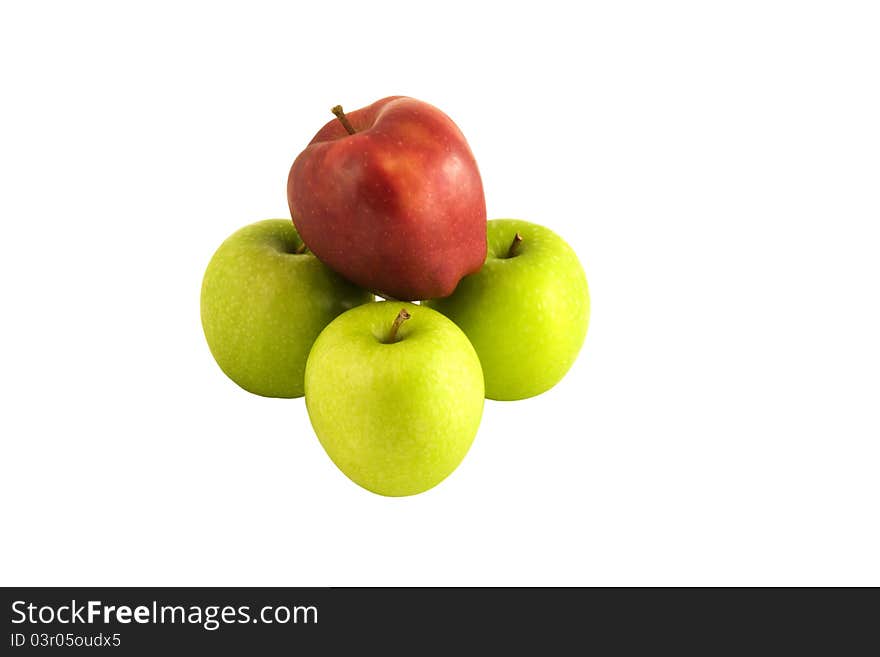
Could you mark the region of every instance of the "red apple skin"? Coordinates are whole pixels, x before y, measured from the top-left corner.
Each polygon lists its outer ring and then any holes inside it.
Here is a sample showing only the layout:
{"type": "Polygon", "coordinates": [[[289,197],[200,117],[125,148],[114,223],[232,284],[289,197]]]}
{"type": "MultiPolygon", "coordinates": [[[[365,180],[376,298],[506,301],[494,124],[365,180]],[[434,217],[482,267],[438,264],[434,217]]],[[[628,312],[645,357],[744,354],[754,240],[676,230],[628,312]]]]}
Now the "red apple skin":
{"type": "Polygon", "coordinates": [[[288,181],[288,201],[294,225],[307,246],[319,259],[355,284],[383,295],[406,301],[450,296],[461,278],[480,269],[487,254],[486,208],[482,182],[475,159],[461,131],[447,115],[431,105],[409,97],[392,96],[346,114],[356,133],[351,135],[337,118],[326,123],[292,165],[288,181]]]}

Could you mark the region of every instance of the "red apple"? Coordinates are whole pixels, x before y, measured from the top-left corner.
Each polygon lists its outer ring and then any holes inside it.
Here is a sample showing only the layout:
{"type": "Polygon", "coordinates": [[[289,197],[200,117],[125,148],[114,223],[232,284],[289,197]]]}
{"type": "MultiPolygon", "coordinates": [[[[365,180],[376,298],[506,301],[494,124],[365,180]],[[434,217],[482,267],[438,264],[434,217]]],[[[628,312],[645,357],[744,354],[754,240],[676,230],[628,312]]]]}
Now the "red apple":
{"type": "Polygon", "coordinates": [[[293,163],[288,180],[288,200],[293,222],[306,245],[323,262],[354,283],[385,296],[403,300],[413,300],[444,297],[452,293],[461,278],[480,269],[487,254],[486,208],[481,178],[473,154],[457,125],[439,109],[413,98],[394,95],[345,115],[340,107],[333,108],[337,118],[326,124],[293,163]]]}

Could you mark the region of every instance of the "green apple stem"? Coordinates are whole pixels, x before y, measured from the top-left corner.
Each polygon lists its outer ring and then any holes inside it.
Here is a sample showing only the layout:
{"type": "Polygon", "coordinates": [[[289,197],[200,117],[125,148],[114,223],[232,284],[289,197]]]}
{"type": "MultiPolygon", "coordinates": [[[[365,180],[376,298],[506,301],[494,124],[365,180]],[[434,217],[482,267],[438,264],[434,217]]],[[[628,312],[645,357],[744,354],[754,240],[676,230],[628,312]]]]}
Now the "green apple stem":
{"type": "Polygon", "coordinates": [[[302,242],[297,247],[294,252],[296,254],[302,254],[306,253],[307,249],[307,246],[304,241],[300,241],[302,242]]]}
{"type": "Polygon", "coordinates": [[[514,237],[507,254],[507,258],[511,258],[517,256],[516,250],[518,246],[523,239],[521,235],[517,232],[514,237]]]}
{"type": "Polygon", "coordinates": [[[352,135],[356,132],[345,114],[341,105],[337,105],[332,108],[332,112],[338,119],[342,124],[349,134],[352,135]]]}
{"type": "Polygon", "coordinates": [[[411,315],[405,308],[401,308],[392,325],[386,340],[387,345],[396,342],[397,342],[397,334],[400,327],[406,320],[410,319],[411,315]]]}

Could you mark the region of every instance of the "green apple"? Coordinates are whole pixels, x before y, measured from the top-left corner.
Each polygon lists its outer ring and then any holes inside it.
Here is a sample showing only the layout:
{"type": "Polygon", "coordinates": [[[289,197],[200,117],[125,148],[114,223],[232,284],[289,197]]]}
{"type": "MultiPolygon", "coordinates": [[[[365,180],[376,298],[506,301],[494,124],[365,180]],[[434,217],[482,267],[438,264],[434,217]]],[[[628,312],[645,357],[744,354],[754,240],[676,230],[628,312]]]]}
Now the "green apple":
{"type": "Polygon", "coordinates": [[[472,346],[458,327],[439,313],[425,307],[402,302],[387,301],[359,306],[337,317],[318,337],[308,358],[305,376],[306,407],[316,434],[331,460],[354,482],[371,491],[386,496],[407,496],[428,490],[448,476],[464,458],[478,430],[484,402],[483,378],[479,360],[472,346]]]}
{"type": "Polygon", "coordinates": [[[201,291],[201,316],[204,332],[212,354],[222,370],[243,389],[262,396],[290,398],[304,395],[304,372],[309,350],[319,334],[336,316],[353,307],[373,300],[373,294],[356,287],[325,266],[312,254],[307,252],[290,219],[269,219],[244,227],[226,239],[213,256],[204,275],[201,291]]]}
{"type": "Polygon", "coordinates": [[[585,338],[590,314],[590,300],[586,277],[576,254],[563,239],[547,228],[521,220],[497,219],[488,222],[488,255],[481,270],[463,279],[451,296],[424,302],[454,321],[469,338],[479,356],[483,369],[487,398],[498,400],[516,400],[535,396],[549,389],[561,380],[575,360],[585,338]]]}

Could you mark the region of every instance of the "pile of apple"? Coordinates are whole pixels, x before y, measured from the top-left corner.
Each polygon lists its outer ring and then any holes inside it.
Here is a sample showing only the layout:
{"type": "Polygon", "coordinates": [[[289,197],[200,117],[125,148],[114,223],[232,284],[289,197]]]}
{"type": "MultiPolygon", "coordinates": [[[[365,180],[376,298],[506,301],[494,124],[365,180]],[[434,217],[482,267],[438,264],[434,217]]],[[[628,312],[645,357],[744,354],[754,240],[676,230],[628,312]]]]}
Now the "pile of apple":
{"type": "Polygon", "coordinates": [[[222,370],[241,387],[260,396],[290,398],[304,396],[313,428],[331,460],[353,481],[376,494],[400,496],[422,493],[447,477],[464,458],[478,430],[485,399],[516,400],[538,395],[555,385],[572,365],[586,336],[590,307],[586,277],[574,251],[550,229],[515,219],[487,220],[482,181],[469,145],[454,122],[437,108],[409,97],[389,97],[346,115],[340,106],[293,163],[286,188],[292,219],[269,219],[234,232],[218,249],[208,265],[201,291],[201,319],[210,350],[222,370]]]}

